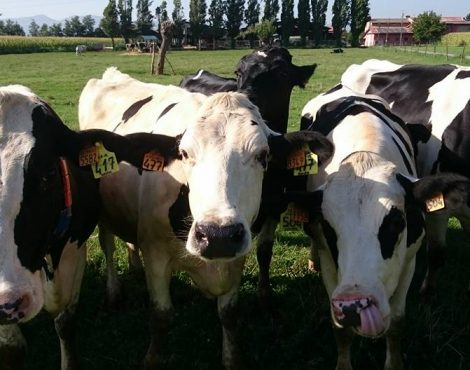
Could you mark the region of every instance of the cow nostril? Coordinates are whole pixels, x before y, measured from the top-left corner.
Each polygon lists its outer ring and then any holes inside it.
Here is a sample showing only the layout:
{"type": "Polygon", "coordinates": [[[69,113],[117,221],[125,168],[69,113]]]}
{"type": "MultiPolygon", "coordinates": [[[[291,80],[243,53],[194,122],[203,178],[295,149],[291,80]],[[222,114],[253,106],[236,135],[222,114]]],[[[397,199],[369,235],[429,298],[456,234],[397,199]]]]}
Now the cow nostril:
{"type": "Polygon", "coordinates": [[[239,243],[243,241],[245,234],[245,230],[243,224],[239,223],[240,224],[235,225],[231,237],[230,235],[230,239],[234,242],[239,243]]]}
{"type": "Polygon", "coordinates": [[[207,235],[203,232],[199,230],[196,230],[195,234],[195,238],[198,243],[207,242],[207,235]]]}

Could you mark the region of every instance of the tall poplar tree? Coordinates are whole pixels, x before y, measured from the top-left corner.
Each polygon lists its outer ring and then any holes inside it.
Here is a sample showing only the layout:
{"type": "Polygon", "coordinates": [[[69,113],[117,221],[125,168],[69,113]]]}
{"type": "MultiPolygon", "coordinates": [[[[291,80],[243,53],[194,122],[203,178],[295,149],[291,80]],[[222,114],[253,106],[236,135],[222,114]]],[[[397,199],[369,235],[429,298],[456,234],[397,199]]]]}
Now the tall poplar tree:
{"type": "Polygon", "coordinates": [[[287,47],[289,44],[289,39],[293,31],[294,27],[294,0],[282,0],[281,24],[281,35],[282,45],[287,47]]]}
{"type": "Polygon", "coordinates": [[[280,9],[278,0],[265,0],[265,4],[263,14],[263,20],[269,20],[276,21],[280,9]]]}
{"type": "Polygon", "coordinates": [[[134,33],[132,21],[132,11],[133,9],[132,0],[119,0],[117,5],[118,7],[119,18],[120,28],[120,33],[127,44],[134,33]]]}
{"type": "Polygon", "coordinates": [[[311,0],[312,23],[312,27],[314,36],[315,46],[318,46],[323,36],[323,30],[325,25],[326,19],[326,13],[328,6],[328,0],[311,0]]]}
{"type": "Polygon", "coordinates": [[[100,27],[107,36],[111,38],[113,48],[114,50],[114,38],[119,36],[120,32],[119,16],[115,0],[110,0],[103,12],[103,17],[100,22],[100,27]]]}
{"type": "Polygon", "coordinates": [[[299,0],[297,9],[298,11],[298,25],[301,43],[301,46],[306,46],[306,42],[308,35],[310,27],[310,5],[309,0],[299,0]]]}
{"type": "Polygon", "coordinates": [[[240,27],[243,20],[244,10],[244,0],[226,0],[226,20],[225,24],[229,38],[230,36],[231,43],[231,48],[235,48],[235,39],[238,35],[240,31],[240,27]]]}
{"type": "Polygon", "coordinates": [[[136,26],[138,31],[143,34],[147,33],[151,30],[152,26],[153,15],[150,10],[150,6],[152,5],[152,0],[137,0],[136,8],[137,12],[136,26]]]}
{"type": "Polygon", "coordinates": [[[347,0],[335,0],[333,4],[332,10],[333,16],[332,20],[333,32],[336,43],[338,47],[342,46],[342,33],[349,21],[350,15],[350,8],[347,0]]]}
{"type": "Polygon", "coordinates": [[[181,0],[173,0],[173,4],[172,19],[174,24],[173,31],[173,36],[179,40],[181,42],[183,35],[184,19],[183,8],[181,0]]]}
{"type": "MultiPolygon", "coordinates": [[[[248,0],[244,15],[244,19],[248,29],[254,30],[255,25],[259,22],[260,12],[260,5],[258,0],[248,0]]],[[[253,48],[254,46],[254,41],[257,33],[252,32],[247,35],[250,42],[250,47],[253,48]]]]}
{"type": "Polygon", "coordinates": [[[217,48],[216,47],[216,40],[223,35],[224,18],[225,10],[225,4],[223,0],[212,0],[209,7],[208,14],[208,22],[213,41],[213,49],[217,48]]]}
{"type": "Polygon", "coordinates": [[[366,24],[370,19],[370,13],[369,0],[351,0],[350,9],[351,23],[350,21],[351,42],[351,46],[355,47],[359,46],[360,42],[359,38],[362,32],[364,31],[366,24]]]}
{"type": "Polygon", "coordinates": [[[195,37],[199,41],[202,30],[205,23],[207,8],[205,0],[190,0],[190,6],[189,17],[190,25],[193,37],[195,37]]]}

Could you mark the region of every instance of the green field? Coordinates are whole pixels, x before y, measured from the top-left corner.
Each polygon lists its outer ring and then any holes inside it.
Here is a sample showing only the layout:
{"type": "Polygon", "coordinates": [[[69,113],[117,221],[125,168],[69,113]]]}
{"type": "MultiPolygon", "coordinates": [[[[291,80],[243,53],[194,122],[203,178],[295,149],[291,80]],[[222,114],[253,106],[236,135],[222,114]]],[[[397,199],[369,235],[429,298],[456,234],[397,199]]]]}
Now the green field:
{"type": "MultiPolygon", "coordinates": [[[[240,342],[247,361],[253,369],[317,369],[321,370],[334,369],[336,356],[327,300],[320,276],[307,270],[308,240],[301,232],[278,232],[271,271],[277,315],[273,318],[259,309],[256,296],[257,266],[254,252],[249,256],[241,286],[239,328],[240,342]]],[[[128,55],[121,52],[89,52],[78,58],[73,52],[0,55],[0,85],[16,83],[26,85],[47,101],[70,127],[78,128],[77,105],[80,92],[88,79],[100,76],[107,66],[114,66],[140,80],[177,85],[183,76],[202,68],[227,76],[232,76],[236,61],[250,50],[227,51],[172,51],[167,56],[176,74],[167,63],[164,76],[150,76],[150,55],[128,55]]],[[[451,221],[448,235],[449,242],[447,263],[440,276],[438,294],[431,302],[421,303],[417,290],[424,273],[425,249],[420,250],[416,275],[408,296],[406,326],[403,342],[406,369],[464,370],[470,368],[470,302],[465,296],[470,274],[468,268],[470,257],[469,238],[463,235],[457,222],[451,221]]],[[[89,243],[89,260],[80,300],[77,344],[83,370],[121,370],[140,369],[148,344],[148,309],[144,277],[129,274],[124,248],[120,250],[117,265],[127,298],[120,310],[111,313],[104,309],[105,284],[104,259],[97,246],[97,236],[92,236],[89,243]]],[[[186,274],[178,274],[171,285],[176,314],[165,352],[168,360],[167,369],[220,369],[221,333],[215,302],[205,299],[192,287],[186,274]]],[[[446,63],[445,57],[430,57],[387,49],[346,49],[344,54],[330,54],[329,50],[291,49],[296,64],[318,63],[318,68],[305,90],[294,89],[291,101],[289,130],[298,128],[300,111],[308,100],[336,84],[347,66],[371,58],[387,59],[400,63],[446,63]]],[[[52,322],[45,313],[22,327],[29,345],[27,370],[55,370],[60,368],[60,350],[52,322]]],[[[385,349],[384,341],[357,338],[353,347],[353,365],[355,369],[383,369],[385,349]]]]}

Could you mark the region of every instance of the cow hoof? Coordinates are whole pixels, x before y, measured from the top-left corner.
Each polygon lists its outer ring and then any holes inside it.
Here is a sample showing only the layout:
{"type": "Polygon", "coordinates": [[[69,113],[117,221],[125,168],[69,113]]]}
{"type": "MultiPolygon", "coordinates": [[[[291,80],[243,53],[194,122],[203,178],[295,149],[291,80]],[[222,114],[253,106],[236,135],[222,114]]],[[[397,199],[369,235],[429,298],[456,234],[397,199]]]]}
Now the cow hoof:
{"type": "Polygon", "coordinates": [[[24,361],[26,350],[26,348],[24,347],[0,346],[0,355],[1,363],[0,368],[3,370],[24,370],[24,361]]]}

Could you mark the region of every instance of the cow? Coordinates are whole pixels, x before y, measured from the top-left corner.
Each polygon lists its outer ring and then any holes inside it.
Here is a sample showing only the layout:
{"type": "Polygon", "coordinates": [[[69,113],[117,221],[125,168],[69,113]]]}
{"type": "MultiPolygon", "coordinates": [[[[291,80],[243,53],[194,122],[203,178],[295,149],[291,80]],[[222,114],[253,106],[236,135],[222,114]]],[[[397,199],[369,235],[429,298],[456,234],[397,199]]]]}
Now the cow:
{"type": "MultiPolygon", "coordinates": [[[[358,92],[379,95],[391,105],[393,111],[407,122],[426,124],[433,134],[428,141],[418,145],[417,163],[418,175],[425,175],[442,172],[454,172],[470,178],[470,138],[467,127],[470,121],[470,68],[453,65],[421,65],[417,64],[401,65],[384,60],[371,59],[359,65],[353,64],[342,74],[341,83],[358,92]]],[[[465,204],[461,209],[441,214],[434,214],[426,216],[428,247],[428,270],[420,291],[425,297],[435,292],[435,288],[437,273],[445,258],[445,248],[448,219],[452,216],[458,218],[466,235],[470,232],[470,208],[465,204]]],[[[470,294],[470,285],[467,293],[470,294]]]]}
{"type": "Polygon", "coordinates": [[[308,102],[302,111],[303,125],[323,134],[334,143],[335,151],[331,159],[319,168],[318,175],[309,177],[308,196],[293,193],[290,198],[304,207],[308,202],[311,222],[306,226],[320,257],[322,278],[328,294],[338,353],[336,370],[351,369],[350,348],[354,333],[366,337],[376,338],[385,335],[387,343],[385,369],[404,369],[400,345],[407,292],[415,269],[415,257],[424,236],[424,210],[428,207],[429,212],[447,212],[431,205],[438,194],[445,203],[446,209],[455,209],[467,202],[470,182],[466,177],[455,175],[443,175],[418,178],[415,163],[413,141],[404,122],[389,110],[388,106],[381,98],[355,93],[344,87],[339,87],[308,102]]]}
{"type": "MultiPolygon", "coordinates": [[[[191,91],[200,92],[208,95],[221,91],[238,91],[244,93],[259,109],[262,117],[270,128],[276,132],[287,133],[290,97],[293,87],[298,86],[303,89],[316,69],[317,64],[297,66],[292,63],[292,56],[287,49],[279,47],[265,47],[241,58],[235,70],[236,79],[220,77],[209,72],[201,70],[195,75],[185,77],[179,85],[191,91]]],[[[269,275],[269,267],[272,257],[272,252],[274,241],[274,234],[279,221],[280,214],[286,210],[278,205],[274,207],[263,201],[260,210],[258,218],[253,226],[253,231],[258,232],[257,245],[257,257],[260,270],[259,274],[258,291],[261,305],[267,309],[271,309],[271,289],[269,275]]],[[[271,199],[279,197],[286,187],[291,188],[303,188],[305,180],[293,179],[290,173],[279,172],[274,168],[269,168],[264,178],[263,193],[263,199],[271,199]]]]}
{"type": "Polygon", "coordinates": [[[77,55],[75,56],[82,55],[86,52],[87,48],[86,45],[77,45],[75,49],[76,54],[77,55]]]}
{"type": "Polygon", "coordinates": [[[26,87],[19,85],[0,86],[0,167],[1,171],[0,196],[0,356],[3,368],[14,369],[22,368],[24,341],[16,324],[31,320],[43,308],[52,315],[60,341],[62,369],[77,369],[77,359],[73,345],[76,307],[86,259],[85,241],[97,225],[101,207],[98,184],[92,173],[91,163],[80,163],[87,153],[92,155],[97,145],[108,150],[110,159],[118,162],[125,161],[140,168],[147,152],[158,151],[170,164],[177,156],[175,138],[160,135],[136,134],[125,137],[103,130],[94,130],[77,133],[66,127],[50,106],[26,87]]]}
{"type": "MultiPolygon", "coordinates": [[[[79,102],[79,120],[81,129],[104,128],[123,134],[142,131],[178,136],[180,160],[158,172],[140,174],[134,169],[122,165],[119,172],[101,180],[100,191],[105,209],[100,225],[100,241],[112,244],[112,234],[136,245],[142,252],[151,305],[150,320],[151,341],[145,360],[146,369],[155,368],[161,359],[159,352],[172,312],[169,284],[172,272],[176,270],[187,271],[196,285],[205,295],[217,298],[219,316],[223,330],[222,362],[227,369],[242,369],[241,358],[236,345],[235,329],[236,317],[234,312],[245,256],[251,249],[251,226],[257,215],[260,203],[263,175],[268,165],[284,167],[288,153],[307,142],[319,155],[319,161],[325,160],[333,150],[332,144],[317,133],[276,134],[266,126],[257,108],[243,94],[236,92],[223,92],[207,96],[177,87],[140,82],[110,67],[100,79],[91,79],[82,91],[79,102]],[[117,196],[121,202],[114,202],[117,196]]],[[[105,251],[114,249],[105,247],[105,251]]]]}

